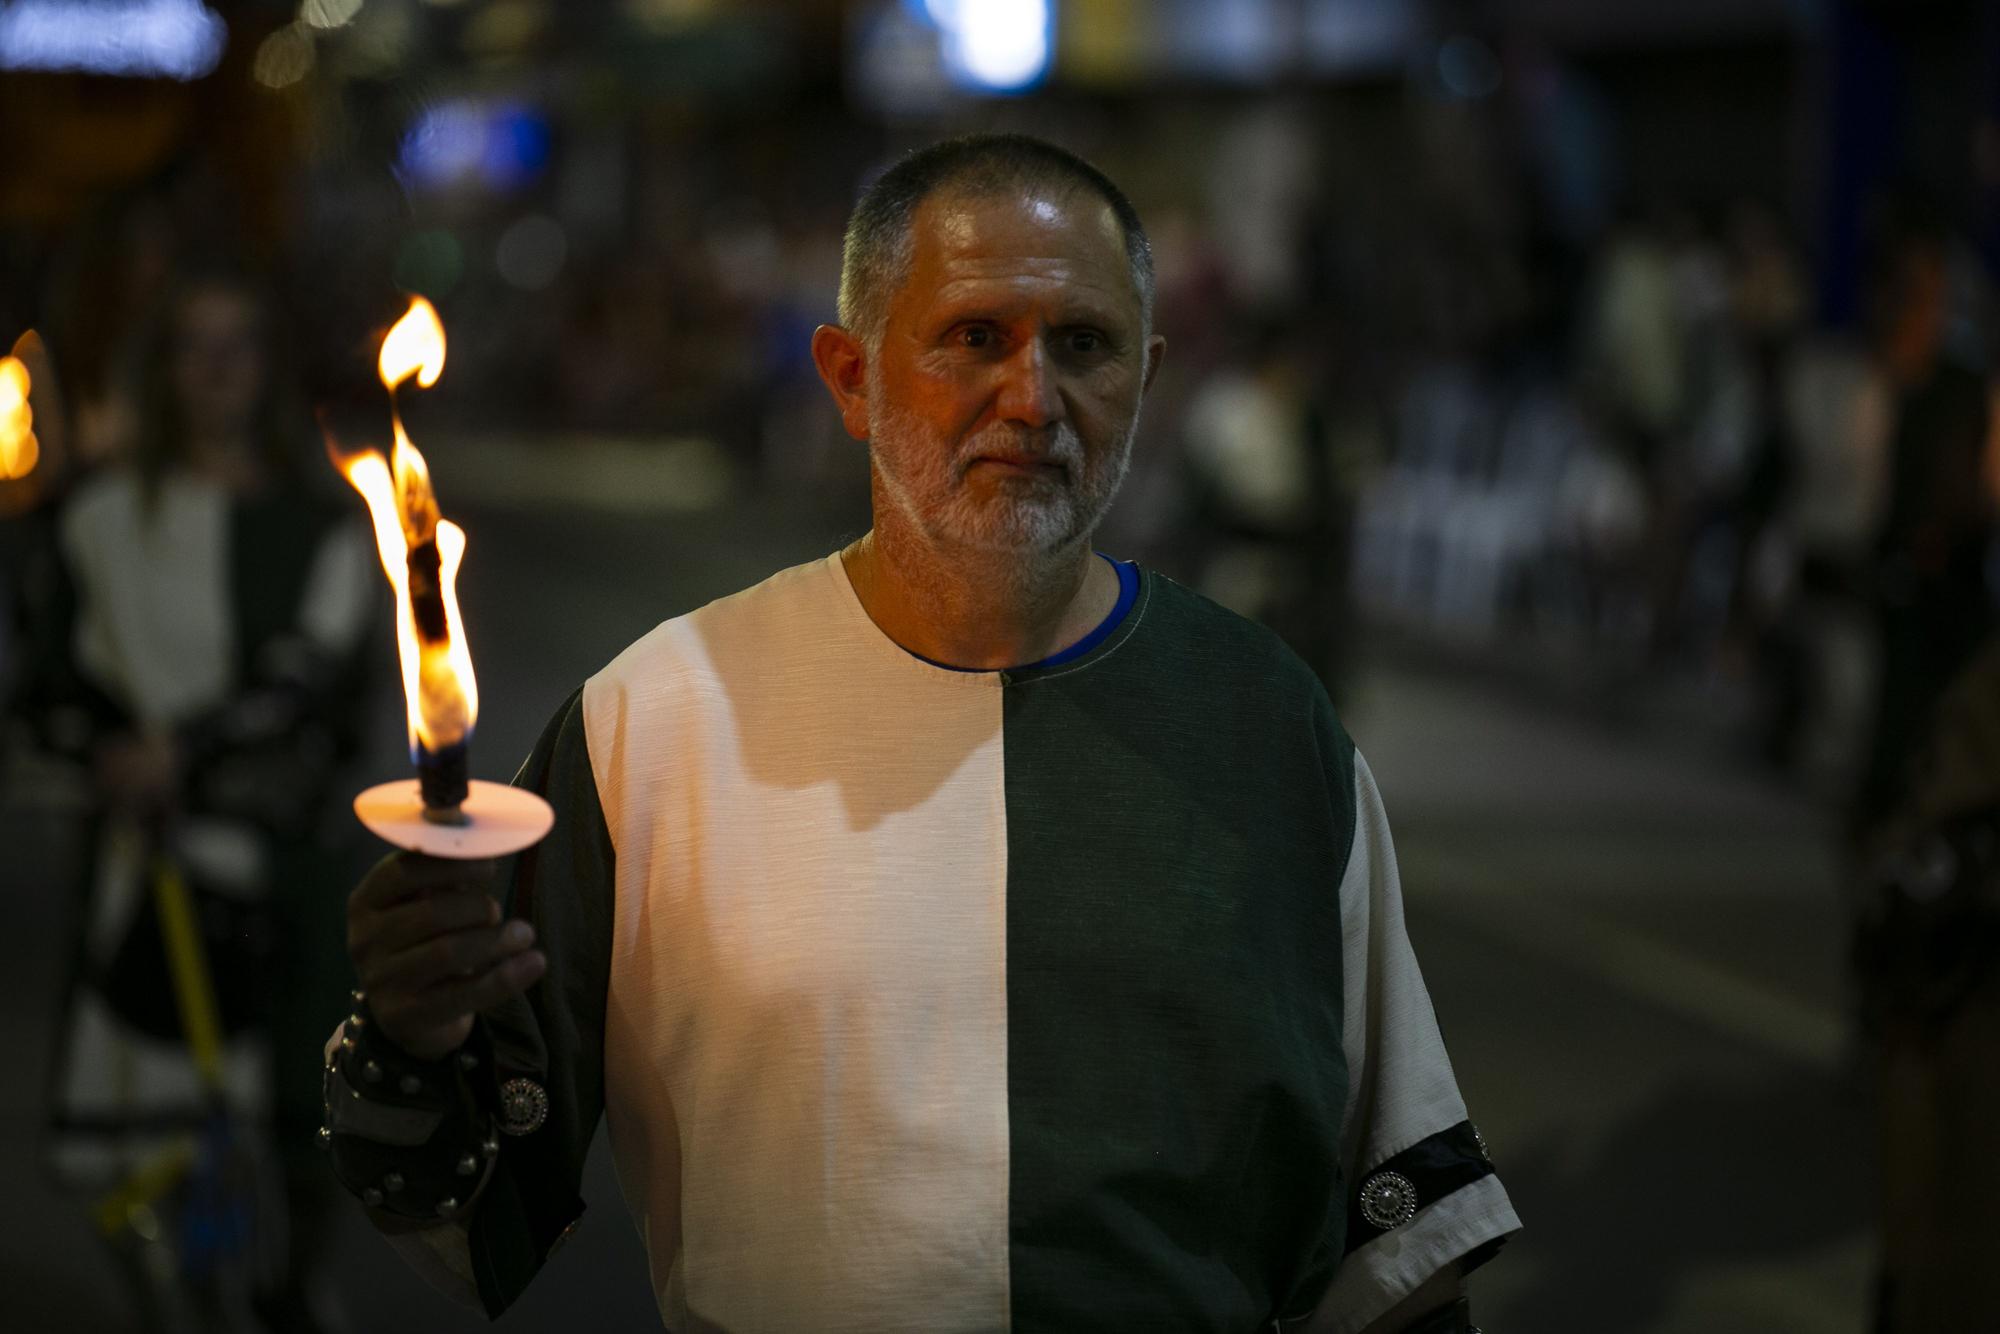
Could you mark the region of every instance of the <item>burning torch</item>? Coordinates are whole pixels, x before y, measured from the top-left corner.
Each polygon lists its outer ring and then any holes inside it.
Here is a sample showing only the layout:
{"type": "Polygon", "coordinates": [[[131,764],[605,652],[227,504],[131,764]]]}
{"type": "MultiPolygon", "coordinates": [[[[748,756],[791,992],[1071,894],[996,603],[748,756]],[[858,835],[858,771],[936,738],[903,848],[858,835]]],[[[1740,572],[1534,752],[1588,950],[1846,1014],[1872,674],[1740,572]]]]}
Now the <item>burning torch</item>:
{"type": "Polygon", "coordinates": [[[455,581],[467,546],[464,530],[440,515],[425,460],[406,435],[397,404],[397,389],[413,377],[422,389],[436,384],[445,363],[445,335],[435,310],[423,297],[412,297],[409,309],[385,335],[377,360],[378,376],[390,395],[393,447],[387,459],[375,449],[343,454],[328,433],[328,450],[336,466],[367,502],[383,569],[395,593],[398,646],[406,706],[408,741],[418,778],[373,786],[355,799],[356,814],[371,831],[397,846],[435,856],[471,859],[504,855],[537,843],[553,825],[553,810],[540,796],[502,784],[468,780],[467,749],[478,711],[478,693],[458,605],[455,581]]]}
{"type": "Polygon", "coordinates": [[[22,355],[30,346],[36,346],[35,336],[31,330],[17,342],[11,355],[0,356],[0,480],[12,481],[26,478],[35,469],[40,453],[38,441],[33,429],[33,414],[30,396],[33,383],[22,355]]]}

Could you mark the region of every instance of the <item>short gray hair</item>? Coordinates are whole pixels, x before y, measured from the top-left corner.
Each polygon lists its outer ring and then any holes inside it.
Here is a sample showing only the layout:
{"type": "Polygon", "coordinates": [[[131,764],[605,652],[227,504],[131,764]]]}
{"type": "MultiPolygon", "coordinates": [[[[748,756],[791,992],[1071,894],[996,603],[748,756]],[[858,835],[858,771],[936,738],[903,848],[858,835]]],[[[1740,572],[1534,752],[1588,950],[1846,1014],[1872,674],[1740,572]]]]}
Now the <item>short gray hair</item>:
{"type": "Polygon", "coordinates": [[[872,347],[880,344],[890,296],[906,275],[913,251],[912,222],[919,207],[932,196],[947,191],[979,198],[1014,193],[1037,187],[1059,187],[1096,196],[1110,208],[1119,224],[1133,282],[1140,299],[1143,327],[1150,331],[1156,286],[1150,244],[1135,207],[1107,176],[1079,156],[1044,140],[1020,134],[975,134],[947,140],[906,154],[864,191],[851,214],[844,237],[838,308],[840,323],[872,347]]]}

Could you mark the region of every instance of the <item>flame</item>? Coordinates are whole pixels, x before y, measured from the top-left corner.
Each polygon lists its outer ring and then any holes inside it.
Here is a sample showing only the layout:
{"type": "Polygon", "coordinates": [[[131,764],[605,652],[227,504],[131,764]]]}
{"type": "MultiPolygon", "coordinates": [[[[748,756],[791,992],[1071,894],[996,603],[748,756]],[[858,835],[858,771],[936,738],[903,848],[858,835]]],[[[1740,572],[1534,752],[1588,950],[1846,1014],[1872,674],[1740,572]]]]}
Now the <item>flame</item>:
{"type": "Polygon", "coordinates": [[[14,480],[28,477],[39,460],[39,444],[33,432],[33,415],[30,403],[31,379],[25,364],[15,355],[0,357],[0,480],[14,480]]]}
{"type": "Polygon", "coordinates": [[[423,456],[409,440],[394,405],[395,388],[414,373],[420,386],[431,386],[442,372],[445,336],[434,309],[422,297],[413,297],[409,311],[386,335],[378,361],[379,376],[391,393],[394,447],[388,460],[373,449],[345,456],[328,444],[334,463],[366,501],[372,519],[380,561],[395,593],[399,649],[412,754],[421,746],[435,753],[466,740],[477,718],[477,688],[456,595],[456,579],[467,541],[461,527],[441,518],[423,456]],[[429,587],[427,553],[434,542],[438,569],[436,588],[429,587]]]}
{"type": "Polygon", "coordinates": [[[384,385],[392,392],[414,373],[421,388],[432,388],[441,374],[445,358],[445,340],[443,328],[434,307],[423,296],[413,296],[408,311],[389,329],[378,354],[378,373],[384,385]]]}

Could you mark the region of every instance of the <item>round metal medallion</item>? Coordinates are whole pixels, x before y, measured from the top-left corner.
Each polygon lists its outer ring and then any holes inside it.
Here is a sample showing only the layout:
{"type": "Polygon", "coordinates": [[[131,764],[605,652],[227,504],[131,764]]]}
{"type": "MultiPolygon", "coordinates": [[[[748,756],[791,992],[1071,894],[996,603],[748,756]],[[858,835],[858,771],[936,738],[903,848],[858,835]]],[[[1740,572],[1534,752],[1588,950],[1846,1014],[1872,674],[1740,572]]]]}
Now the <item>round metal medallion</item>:
{"type": "Polygon", "coordinates": [[[537,1130],[545,1122],[549,1109],[547,1092],[535,1081],[522,1077],[506,1080],[500,1087],[500,1129],[509,1135],[522,1136],[537,1130]]]}
{"type": "Polygon", "coordinates": [[[1407,1178],[1396,1172],[1386,1171],[1377,1173],[1365,1180],[1360,1193],[1360,1206],[1363,1217],[1371,1225],[1384,1231],[1391,1230],[1409,1221],[1417,1210],[1417,1195],[1415,1187],[1407,1178]]]}

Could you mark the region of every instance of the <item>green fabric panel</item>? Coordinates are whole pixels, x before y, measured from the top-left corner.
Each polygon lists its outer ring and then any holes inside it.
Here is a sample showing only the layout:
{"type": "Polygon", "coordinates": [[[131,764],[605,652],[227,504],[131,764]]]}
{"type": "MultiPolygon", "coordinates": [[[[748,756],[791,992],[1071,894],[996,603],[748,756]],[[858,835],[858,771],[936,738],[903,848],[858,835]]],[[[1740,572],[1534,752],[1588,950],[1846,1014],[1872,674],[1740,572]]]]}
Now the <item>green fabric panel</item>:
{"type": "Polygon", "coordinates": [[[502,1137],[503,1153],[470,1225],[472,1255],[482,1300],[494,1318],[512,1304],[545,1262],[552,1246],[584,1210],[579,1190],[586,1157],[603,1108],[603,1041],[615,892],[614,853],[590,766],[580,689],[557,711],[514,783],[542,795],[555,807],[555,825],[546,840],[518,856],[502,876],[507,913],[532,922],[552,970],[528,991],[528,1005],[513,1005],[483,1019],[497,1048],[546,1052],[544,1084],[551,1106],[545,1125],[524,1137],[502,1137]]]}
{"type": "Polygon", "coordinates": [[[1312,672],[1269,632],[1148,571],[1139,604],[1121,632],[1078,663],[1008,673],[1004,699],[1007,842],[1011,1284],[1015,1331],[1246,1331],[1309,1302],[1329,1281],[1345,1224],[1338,1144],[1349,1074],[1342,1054],[1340,884],[1353,838],[1353,752],[1312,672]]]}

